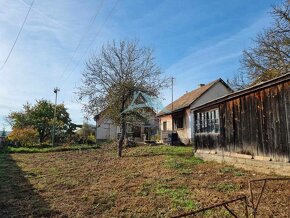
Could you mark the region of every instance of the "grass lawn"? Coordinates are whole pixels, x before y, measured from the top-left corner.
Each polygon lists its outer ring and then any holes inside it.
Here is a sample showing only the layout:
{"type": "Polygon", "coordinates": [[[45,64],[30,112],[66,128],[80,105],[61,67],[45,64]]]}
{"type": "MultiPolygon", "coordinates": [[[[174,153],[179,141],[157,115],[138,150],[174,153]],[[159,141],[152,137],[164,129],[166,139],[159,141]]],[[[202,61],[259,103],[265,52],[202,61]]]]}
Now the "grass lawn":
{"type": "MultiPolygon", "coordinates": [[[[26,216],[39,217],[43,216],[64,217],[168,217],[231,199],[243,194],[248,195],[248,186],[247,181],[250,179],[267,177],[264,175],[235,168],[230,166],[213,162],[205,162],[193,156],[191,147],[151,146],[143,146],[124,149],[124,158],[117,158],[115,147],[105,144],[99,149],[81,150],[41,153],[28,153],[0,154],[0,217],[26,216]]],[[[269,184],[269,188],[263,197],[268,200],[261,203],[259,215],[267,214],[273,209],[281,211],[277,217],[283,217],[283,212],[287,216],[284,209],[286,196],[290,196],[289,187],[269,184]]],[[[203,214],[204,217],[231,217],[226,210],[213,210],[203,214]]],[[[238,214],[242,209],[241,205],[232,206],[238,214]]]]}
{"type": "Polygon", "coordinates": [[[51,147],[53,146],[40,147],[34,146],[36,147],[13,147],[7,146],[9,147],[5,148],[5,152],[10,153],[37,153],[56,152],[67,151],[80,150],[95,149],[100,148],[100,145],[73,145],[69,146],[59,146],[51,147]]]}

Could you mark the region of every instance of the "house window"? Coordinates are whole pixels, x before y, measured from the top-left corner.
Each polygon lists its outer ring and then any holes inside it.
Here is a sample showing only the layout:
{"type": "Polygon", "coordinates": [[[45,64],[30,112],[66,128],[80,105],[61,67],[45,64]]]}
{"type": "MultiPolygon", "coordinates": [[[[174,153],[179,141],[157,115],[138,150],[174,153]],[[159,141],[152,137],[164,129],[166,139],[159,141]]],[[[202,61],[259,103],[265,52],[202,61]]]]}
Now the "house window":
{"type": "Polygon", "coordinates": [[[167,129],[167,121],[164,121],[163,124],[163,131],[166,131],[167,129]]]}
{"type": "Polygon", "coordinates": [[[175,127],[178,129],[183,128],[183,116],[178,116],[180,117],[176,117],[175,120],[175,127]]]}
{"type": "Polygon", "coordinates": [[[220,128],[219,115],[219,110],[217,109],[213,109],[213,110],[202,112],[197,113],[196,116],[196,123],[195,121],[196,127],[195,125],[196,133],[219,133],[220,128]]]}

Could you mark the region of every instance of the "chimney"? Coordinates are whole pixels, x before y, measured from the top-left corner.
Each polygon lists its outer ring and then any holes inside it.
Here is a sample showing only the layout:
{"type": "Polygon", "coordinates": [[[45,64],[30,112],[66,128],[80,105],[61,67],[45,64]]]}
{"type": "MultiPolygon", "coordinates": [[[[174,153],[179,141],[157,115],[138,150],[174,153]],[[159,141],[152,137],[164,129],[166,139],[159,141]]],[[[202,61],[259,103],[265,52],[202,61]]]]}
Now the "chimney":
{"type": "Polygon", "coordinates": [[[205,86],[205,84],[199,84],[199,88],[205,86]]]}

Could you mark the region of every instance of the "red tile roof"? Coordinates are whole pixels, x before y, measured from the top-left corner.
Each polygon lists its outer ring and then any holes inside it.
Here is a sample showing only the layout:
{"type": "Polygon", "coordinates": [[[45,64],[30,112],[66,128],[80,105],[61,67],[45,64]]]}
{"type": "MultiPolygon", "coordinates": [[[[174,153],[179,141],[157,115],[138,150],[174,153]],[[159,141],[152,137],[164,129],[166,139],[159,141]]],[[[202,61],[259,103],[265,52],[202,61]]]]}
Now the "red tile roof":
{"type": "MultiPolygon", "coordinates": [[[[187,107],[189,106],[203,94],[215,84],[218,82],[222,82],[224,84],[230,89],[222,79],[219,79],[212,82],[202,86],[197,89],[194,90],[185,94],[173,102],[173,112],[174,112],[187,107]]],[[[171,103],[168,105],[162,110],[157,114],[157,116],[168,115],[166,114],[171,114],[172,109],[172,105],[171,103]]]]}

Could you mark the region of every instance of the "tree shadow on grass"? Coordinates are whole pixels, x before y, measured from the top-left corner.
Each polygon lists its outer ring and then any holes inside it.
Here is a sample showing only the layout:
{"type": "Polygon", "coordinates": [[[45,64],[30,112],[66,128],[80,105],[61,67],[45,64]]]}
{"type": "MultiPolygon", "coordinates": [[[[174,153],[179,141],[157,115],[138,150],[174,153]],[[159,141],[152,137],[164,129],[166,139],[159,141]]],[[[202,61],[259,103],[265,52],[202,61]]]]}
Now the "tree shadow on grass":
{"type": "Polygon", "coordinates": [[[60,213],[51,209],[49,205],[37,192],[30,183],[27,177],[10,155],[6,153],[0,153],[0,218],[11,217],[48,217],[59,216],[60,213]]]}

